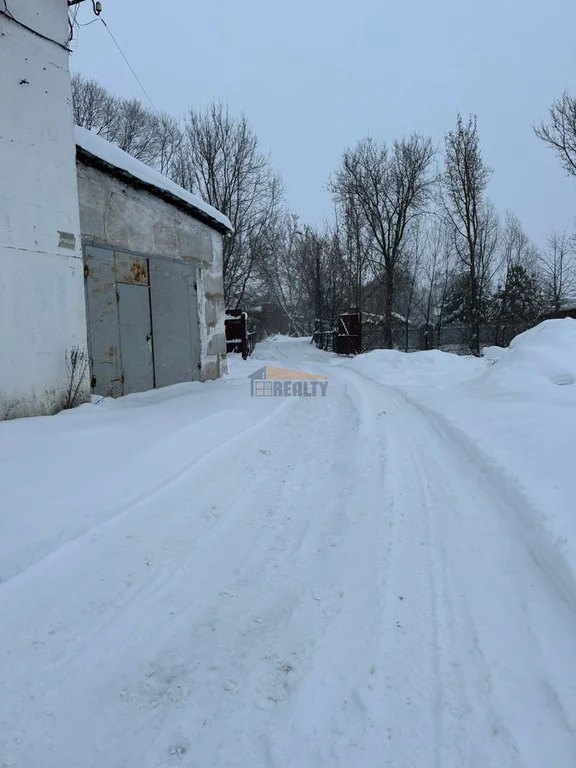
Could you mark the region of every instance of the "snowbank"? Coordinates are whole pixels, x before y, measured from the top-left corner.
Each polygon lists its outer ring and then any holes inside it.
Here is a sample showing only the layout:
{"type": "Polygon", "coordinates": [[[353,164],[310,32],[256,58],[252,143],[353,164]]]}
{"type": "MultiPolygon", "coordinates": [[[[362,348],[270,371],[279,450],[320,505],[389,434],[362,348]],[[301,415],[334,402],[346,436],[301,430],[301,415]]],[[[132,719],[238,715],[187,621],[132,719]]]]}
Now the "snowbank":
{"type": "Polygon", "coordinates": [[[463,386],[449,402],[437,403],[448,417],[476,441],[486,454],[515,477],[521,491],[534,509],[525,508],[530,524],[543,526],[556,549],[557,555],[576,573],[576,472],[574,468],[576,447],[576,319],[548,320],[514,339],[508,351],[493,365],[476,379],[463,386]]]}
{"type": "Polygon", "coordinates": [[[392,350],[375,350],[350,359],[335,358],[333,364],[348,367],[363,375],[387,385],[406,386],[420,385],[445,387],[471,378],[486,370],[488,363],[484,360],[470,356],[463,356],[436,350],[408,353],[392,350]]]}
{"type": "Polygon", "coordinates": [[[508,348],[496,346],[489,346],[482,348],[481,353],[484,358],[492,362],[499,360],[506,352],[508,348]]]}
{"type": "MultiPolygon", "coordinates": [[[[534,396],[546,394],[555,398],[558,394],[556,387],[568,386],[576,383],[576,322],[572,318],[546,321],[516,337],[511,343],[509,350],[502,350],[495,365],[476,381],[475,386],[485,392],[497,393],[517,391],[521,390],[534,396]]],[[[563,401],[573,401],[576,397],[576,388],[570,388],[562,392],[563,401]]],[[[492,350],[500,348],[488,348],[492,350]]]]}

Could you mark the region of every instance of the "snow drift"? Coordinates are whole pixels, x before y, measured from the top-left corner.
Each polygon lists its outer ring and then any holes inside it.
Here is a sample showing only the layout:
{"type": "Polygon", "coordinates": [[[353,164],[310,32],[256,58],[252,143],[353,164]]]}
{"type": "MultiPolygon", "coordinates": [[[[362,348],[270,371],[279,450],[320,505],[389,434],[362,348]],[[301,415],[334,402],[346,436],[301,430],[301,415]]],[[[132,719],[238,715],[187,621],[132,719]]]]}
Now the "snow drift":
{"type": "MultiPolygon", "coordinates": [[[[504,350],[494,365],[476,381],[476,386],[494,394],[521,390],[536,397],[543,395],[556,395],[555,387],[570,385],[576,383],[576,321],[569,318],[546,321],[516,337],[511,343],[509,350],[504,350]]],[[[576,388],[569,388],[561,395],[567,400],[576,400],[576,388]]]]}
{"type": "Polygon", "coordinates": [[[462,356],[438,350],[409,353],[393,350],[375,350],[350,359],[335,358],[332,364],[350,367],[358,373],[387,385],[408,386],[416,386],[420,385],[445,387],[452,384],[458,384],[484,371],[487,365],[486,361],[478,358],[462,356]]]}

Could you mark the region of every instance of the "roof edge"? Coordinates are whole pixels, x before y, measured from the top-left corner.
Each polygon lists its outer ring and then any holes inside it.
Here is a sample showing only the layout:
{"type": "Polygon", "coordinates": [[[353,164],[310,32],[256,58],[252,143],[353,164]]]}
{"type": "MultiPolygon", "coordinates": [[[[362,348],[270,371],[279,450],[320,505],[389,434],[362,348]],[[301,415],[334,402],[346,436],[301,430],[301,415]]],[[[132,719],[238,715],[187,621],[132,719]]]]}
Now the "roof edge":
{"type": "Polygon", "coordinates": [[[201,209],[166,190],[143,180],[126,170],[108,162],[76,143],[76,156],[78,160],[86,165],[105,172],[137,189],[145,191],[161,199],[186,213],[190,214],[195,218],[224,236],[232,234],[233,230],[201,209]]]}

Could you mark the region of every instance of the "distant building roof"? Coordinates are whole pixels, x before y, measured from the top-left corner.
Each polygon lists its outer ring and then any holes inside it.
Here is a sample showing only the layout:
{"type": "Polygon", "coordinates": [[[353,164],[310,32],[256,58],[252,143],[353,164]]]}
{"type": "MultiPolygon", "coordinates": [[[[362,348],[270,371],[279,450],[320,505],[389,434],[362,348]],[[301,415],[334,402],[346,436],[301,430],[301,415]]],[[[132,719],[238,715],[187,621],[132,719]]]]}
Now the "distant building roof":
{"type": "MultiPolygon", "coordinates": [[[[385,320],[385,316],[380,314],[371,313],[363,311],[362,314],[362,318],[365,323],[378,325],[379,324],[383,324],[385,320]]],[[[408,323],[409,325],[413,325],[413,322],[397,312],[392,311],[392,318],[397,321],[403,323],[408,323]]]]}
{"type": "Polygon", "coordinates": [[[223,234],[231,233],[233,228],[228,218],[215,208],[205,202],[199,197],[187,191],[154,169],[121,150],[118,146],[107,141],[93,132],[81,127],[75,126],[75,140],[79,159],[125,181],[133,186],[143,189],[185,210],[195,217],[223,234]]]}

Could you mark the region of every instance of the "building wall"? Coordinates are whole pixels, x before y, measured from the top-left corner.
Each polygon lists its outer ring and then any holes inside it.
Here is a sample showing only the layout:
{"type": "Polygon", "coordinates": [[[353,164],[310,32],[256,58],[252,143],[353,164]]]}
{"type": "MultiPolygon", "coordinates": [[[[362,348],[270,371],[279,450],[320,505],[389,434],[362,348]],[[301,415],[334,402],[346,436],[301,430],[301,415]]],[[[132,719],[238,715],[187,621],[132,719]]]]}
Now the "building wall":
{"type": "Polygon", "coordinates": [[[225,312],[222,273],[222,236],[207,225],[150,193],[136,189],[110,175],[78,161],[78,181],[81,229],[84,243],[88,245],[112,247],[124,251],[175,259],[197,264],[201,267],[198,289],[201,341],[201,380],[217,378],[225,371],[225,349],[224,316],[225,312]]]}
{"type": "MultiPolygon", "coordinates": [[[[75,164],[75,155],[68,52],[61,46],[38,37],[0,14],[0,103],[3,107],[0,125],[0,331],[0,418],[50,413],[60,409],[68,383],[67,353],[74,345],[86,348],[86,325],[75,164]],[[59,232],[69,233],[62,240],[59,232]]],[[[65,45],[68,35],[67,4],[62,0],[10,0],[9,7],[14,17],[45,36],[65,45]]],[[[89,394],[87,377],[79,395],[85,399],[89,394]]]]}

